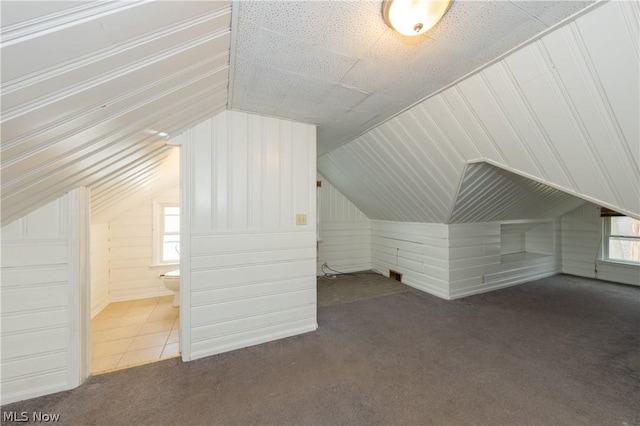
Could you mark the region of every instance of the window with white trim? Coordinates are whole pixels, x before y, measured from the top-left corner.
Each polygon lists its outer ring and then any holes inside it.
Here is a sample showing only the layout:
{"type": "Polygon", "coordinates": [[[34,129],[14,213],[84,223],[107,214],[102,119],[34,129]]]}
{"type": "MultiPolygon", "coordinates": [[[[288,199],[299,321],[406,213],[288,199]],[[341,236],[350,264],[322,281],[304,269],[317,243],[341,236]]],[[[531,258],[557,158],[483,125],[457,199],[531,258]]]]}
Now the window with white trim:
{"type": "Polygon", "coordinates": [[[154,202],[154,263],[158,265],[167,264],[178,264],[180,260],[180,208],[178,203],[170,203],[154,202]]]}
{"type": "Polygon", "coordinates": [[[640,221],[626,216],[611,216],[607,217],[603,217],[604,224],[603,259],[608,260],[640,264],[640,221]]]}

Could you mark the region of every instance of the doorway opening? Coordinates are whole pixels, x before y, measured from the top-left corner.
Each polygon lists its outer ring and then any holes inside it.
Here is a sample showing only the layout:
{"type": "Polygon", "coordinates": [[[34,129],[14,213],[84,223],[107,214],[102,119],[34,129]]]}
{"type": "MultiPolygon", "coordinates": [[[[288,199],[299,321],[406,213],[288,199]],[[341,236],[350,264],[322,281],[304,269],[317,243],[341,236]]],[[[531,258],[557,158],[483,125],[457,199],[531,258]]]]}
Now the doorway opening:
{"type": "Polygon", "coordinates": [[[90,374],[94,375],[180,356],[180,324],[179,289],[180,251],[180,208],[179,147],[170,148],[169,154],[154,166],[140,171],[140,175],[117,183],[110,182],[92,187],[91,198],[91,220],[90,233],[91,265],[90,374]]]}

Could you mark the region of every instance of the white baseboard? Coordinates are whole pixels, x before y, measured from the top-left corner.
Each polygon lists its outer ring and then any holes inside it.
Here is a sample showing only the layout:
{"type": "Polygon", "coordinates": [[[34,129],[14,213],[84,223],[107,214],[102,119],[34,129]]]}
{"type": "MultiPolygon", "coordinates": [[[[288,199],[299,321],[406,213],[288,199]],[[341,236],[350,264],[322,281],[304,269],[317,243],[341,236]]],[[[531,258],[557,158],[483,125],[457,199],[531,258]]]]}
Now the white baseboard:
{"type": "Polygon", "coordinates": [[[192,351],[190,359],[183,359],[183,361],[191,361],[209,356],[244,348],[277,340],[317,330],[318,326],[317,322],[304,326],[287,329],[272,333],[267,333],[260,337],[237,341],[232,344],[214,347],[212,349],[204,351],[192,351]]]}

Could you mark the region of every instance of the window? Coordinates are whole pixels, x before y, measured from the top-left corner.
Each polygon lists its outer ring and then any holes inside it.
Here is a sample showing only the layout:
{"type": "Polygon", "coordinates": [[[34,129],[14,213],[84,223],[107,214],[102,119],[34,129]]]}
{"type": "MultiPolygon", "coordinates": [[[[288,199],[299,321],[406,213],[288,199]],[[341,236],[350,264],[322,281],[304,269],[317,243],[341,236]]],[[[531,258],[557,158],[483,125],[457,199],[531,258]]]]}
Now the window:
{"type": "Polygon", "coordinates": [[[164,203],[154,202],[154,263],[159,265],[164,264],[174,264],[179,263],[180,257],[180,208],[178,204],[170,203],[164,203]]]}
{"type": "Polygon", "coordinates": [[[604,217],[604,242],[603,246],[604,254],[604,258],[608,260],[637,263],[640,263],[640,221],[627,216],[611,216],[609,217],[604,217]]]}

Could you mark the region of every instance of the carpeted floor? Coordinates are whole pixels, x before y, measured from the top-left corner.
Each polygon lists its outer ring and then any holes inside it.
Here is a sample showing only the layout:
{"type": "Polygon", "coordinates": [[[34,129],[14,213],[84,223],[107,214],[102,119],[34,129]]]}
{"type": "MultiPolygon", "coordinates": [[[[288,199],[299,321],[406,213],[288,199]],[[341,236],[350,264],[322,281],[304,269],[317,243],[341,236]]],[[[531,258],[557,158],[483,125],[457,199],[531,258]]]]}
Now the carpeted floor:
{"type": "Polygon", "coordinates": [[[318,307],[326,307],[355,302],[377,297],[385,296],[412,290],[411,287],[404,285],[397,281],[389,279],[373,272],[367,271],[367,272],[343,275],[329,275],[318,278],[317,287],[317,303],[318,307]]]}
{"type": "MultiPolygon", "coordinates": [[[[4,406],[3,411],[60,413],[60,424],[125,424],[338,425],[362,424],[403,425],[408,424],[463,425],[631,425],[640,423],[640,288],[562,275],[498,291],[449,302],[405,287],[374,297],[369,291],[361,300],[350,296],[318,309],[319,329],[311,333],[187,363],[175,359],[93,377],[77,389],[4,406]]],[[[365,285],[361,277],[341,276],[327,286],[320,283],[320,291],[332,286],[365,285]]]]}

